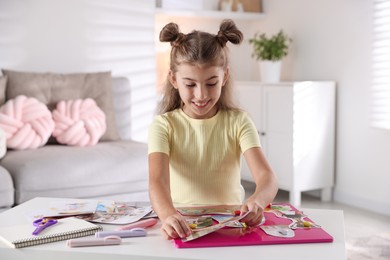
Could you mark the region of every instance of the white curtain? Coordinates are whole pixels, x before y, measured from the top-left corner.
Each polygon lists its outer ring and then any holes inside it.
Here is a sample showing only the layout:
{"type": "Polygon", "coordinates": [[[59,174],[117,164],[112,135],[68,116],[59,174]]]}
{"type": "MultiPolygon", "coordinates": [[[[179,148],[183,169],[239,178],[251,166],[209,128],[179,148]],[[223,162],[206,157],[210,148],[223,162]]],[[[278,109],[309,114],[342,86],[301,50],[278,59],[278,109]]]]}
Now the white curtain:
{"type": "Polygon", "coordinates": [[[378,128],[390,130],[390,0],[373,0],[373,32],[372,65],[372,126],[378,128]]]}

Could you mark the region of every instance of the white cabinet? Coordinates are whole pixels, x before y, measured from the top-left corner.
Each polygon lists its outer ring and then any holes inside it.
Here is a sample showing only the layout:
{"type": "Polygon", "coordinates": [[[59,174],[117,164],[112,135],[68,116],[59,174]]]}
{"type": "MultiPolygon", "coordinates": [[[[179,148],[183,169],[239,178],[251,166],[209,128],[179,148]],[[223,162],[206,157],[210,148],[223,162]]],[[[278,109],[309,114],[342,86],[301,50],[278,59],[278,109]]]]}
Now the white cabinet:
{"type": "MultiPolygon", "coordinates": [[[[325,201],[331,200],[332,190],[334,183],[334,160],[335,138],[335,83],[328,81],[315,82],[310,80],[303,82],[292,82],[269,84],[257,82],[236,82],[235,86],[239,105],[250,114],[258,130],[263,150],[278,178],[279,188],[290,192],[290,202],[294,205],[300,205],[302,191],[321,190],[321,199],[325,201]]],[[[242,179],[247,180],[253,180],[244,159],[242,165],[242,179]]]]}

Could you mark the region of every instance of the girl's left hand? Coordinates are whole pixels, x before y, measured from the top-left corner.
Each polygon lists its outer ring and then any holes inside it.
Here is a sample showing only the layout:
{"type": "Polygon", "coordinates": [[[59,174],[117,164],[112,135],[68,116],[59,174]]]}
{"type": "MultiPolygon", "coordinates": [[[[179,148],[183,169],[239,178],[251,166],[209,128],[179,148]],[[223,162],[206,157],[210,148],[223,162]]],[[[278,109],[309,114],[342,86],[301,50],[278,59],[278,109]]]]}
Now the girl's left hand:
{"type": "Polygon", "coordinates": [[[264,209],[260,204],[255,201],[250,200],[245,202],[244,203],[241,207],[240,212],[241,210],[241,215],[246,214],[244,213],[249,212],[245,217],[246,218],[241,219],[240,222],[244,222],[249,226],[256,226],[260,224],[262,220],[263,216],[264,209]]]}

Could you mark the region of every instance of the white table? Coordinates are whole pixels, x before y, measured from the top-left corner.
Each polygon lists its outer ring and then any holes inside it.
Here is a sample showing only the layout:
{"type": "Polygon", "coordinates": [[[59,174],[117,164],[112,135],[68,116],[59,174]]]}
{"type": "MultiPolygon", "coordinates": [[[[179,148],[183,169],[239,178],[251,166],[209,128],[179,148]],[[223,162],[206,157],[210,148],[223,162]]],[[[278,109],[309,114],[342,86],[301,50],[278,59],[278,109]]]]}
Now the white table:
{"type": "MultiPolygon", "coordinates": [[[[0,260],[6,260],[10,259],[43,260],[49,259],[62,260],[95,259],[93,260],[108,259],[120,260],[141,259],[221,259],[225,260],[250,259],[264,259],[271,260],[276,259],[285,260],[300,259],[333,260],[346,259],[346,254],[344,232],[344,221],[343,212],[338,210],[334,210],[302,209],[314,222],[319,224],[330,234],[334,237],[334,243],[328,243],[300,244],[280,245],[239,246],[233,247],[222,247],[187,249],[181,249],[175,248],[172,242],[164,239],[160,234],[160,224],[148,229],[148,237],[127,238],[122,240],[122,244],[117,246],[86,247],[78,248],[70,248],[66,246],[65,241],[61,241],[53,243],[18,249],[11,248],[2,242],[0,242],[0,260]]],[[[58,198],[35,198],[0,214],[0,226],[6,226],[22,224],[28,221],[27,215],[35,210],[47,208],[50,201],[62,200],[58,198]]],[[[116,226],[108,225],[104,225],[104,230],[114,229],[116,226]]]]}

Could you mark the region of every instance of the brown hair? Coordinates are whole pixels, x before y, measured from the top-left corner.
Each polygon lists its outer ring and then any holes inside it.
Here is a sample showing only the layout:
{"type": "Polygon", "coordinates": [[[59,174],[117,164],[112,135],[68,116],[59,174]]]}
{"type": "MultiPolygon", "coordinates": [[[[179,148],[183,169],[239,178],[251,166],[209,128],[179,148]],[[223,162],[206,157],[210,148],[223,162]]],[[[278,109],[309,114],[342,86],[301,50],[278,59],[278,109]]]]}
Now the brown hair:
{"type": "MultiPolygon", "coordinates": [[[[226,69],[229,63],[228,56],[228,49],[226,45],[228,41],[234,44],[240,44],[243,40],[243,35],[232,20],[225,20],[221,23],[219,31],[216,35],[205,32],[195,30],[188,34],[181,33],[177,24],[173,23],[169,23],[160,31],[160,42],[170,42],[172,47],[170,57],[170,69],[174,74],[177,70],[177,66],[183,63],[197,64],[203,66],[220,66],[226,69]]],[[[163,98],[160,103],[158,109],[159,114],[171,111],[181,107],[182,102],[178,92],[168,80],[166,82],[163,98]]],[[[236,109],[232,100],[232,85],[229,77],[222,89],[221,95],[217,105],[219,109],[236,109]]]]}

